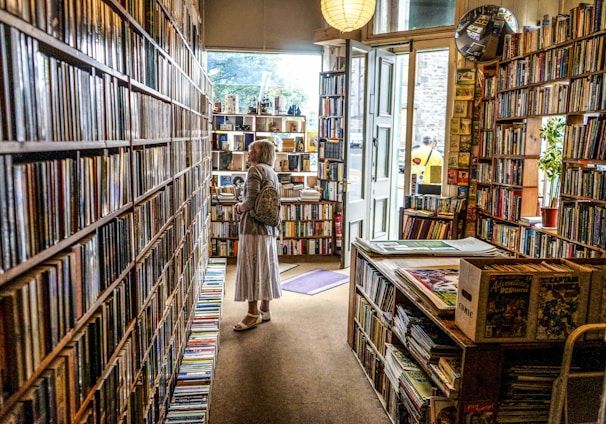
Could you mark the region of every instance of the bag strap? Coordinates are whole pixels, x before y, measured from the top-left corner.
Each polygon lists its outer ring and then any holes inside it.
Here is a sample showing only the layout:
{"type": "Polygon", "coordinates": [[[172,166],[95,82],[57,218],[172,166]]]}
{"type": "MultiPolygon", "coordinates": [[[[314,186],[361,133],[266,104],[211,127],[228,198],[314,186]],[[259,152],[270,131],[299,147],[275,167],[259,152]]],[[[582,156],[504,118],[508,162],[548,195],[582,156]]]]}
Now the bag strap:
{"type": "Polygon", "coordinates": [[[428,163],[433,152],[433,147],[430,151],[429,155],[428,156],[424,165],[425,166],[427,166],[427,162],[428,163]]]}

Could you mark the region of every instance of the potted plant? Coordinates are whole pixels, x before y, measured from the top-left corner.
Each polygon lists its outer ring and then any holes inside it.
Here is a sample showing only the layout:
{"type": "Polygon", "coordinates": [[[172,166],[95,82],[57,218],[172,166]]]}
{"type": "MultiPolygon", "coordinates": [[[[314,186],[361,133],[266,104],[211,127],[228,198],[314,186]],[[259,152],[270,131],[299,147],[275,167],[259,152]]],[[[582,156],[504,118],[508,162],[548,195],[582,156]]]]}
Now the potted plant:
{"type": "Polygon", "coordinates": [[[546,189],[543,195],[543,204],[541,208],[544,227],[555,227],[557,224],[557,219],[560,177],[562,170],[562,159],[563,143],[565,127],[565,119],[559,116],[548,119],[546,123],[541,126],[540,131],[540,138],[545,141],[546,145],[545,149],[541,154],[538,161],[538,167],[544,173],[544,177],[546,181],[546,189]]]}

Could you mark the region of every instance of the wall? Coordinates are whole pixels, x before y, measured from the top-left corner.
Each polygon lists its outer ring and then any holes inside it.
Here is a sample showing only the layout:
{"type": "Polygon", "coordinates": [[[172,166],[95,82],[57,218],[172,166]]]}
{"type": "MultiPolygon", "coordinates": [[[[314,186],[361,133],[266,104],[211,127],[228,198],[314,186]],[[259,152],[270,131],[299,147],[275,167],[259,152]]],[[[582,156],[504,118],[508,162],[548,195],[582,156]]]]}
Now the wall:
{"type": "Polygon", "coordinates": [[[321,46],[313,44],[313,31],[322,28],[324,23],[320,7],[320,0],[212,0],[202,0],[202,5],[204,12],[204,26],[203,37],[206,48],[215,50],[277,51],[321,53],[321,46]]]}

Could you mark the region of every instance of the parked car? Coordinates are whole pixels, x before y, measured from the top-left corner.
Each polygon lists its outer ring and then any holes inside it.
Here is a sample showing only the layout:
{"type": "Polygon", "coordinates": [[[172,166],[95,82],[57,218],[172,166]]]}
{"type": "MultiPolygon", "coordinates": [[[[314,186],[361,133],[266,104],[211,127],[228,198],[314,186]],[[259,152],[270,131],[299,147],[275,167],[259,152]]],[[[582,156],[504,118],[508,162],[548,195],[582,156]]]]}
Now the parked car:
{"type": "Polygon", "coordinates": [[[360,133],[351,133],[349,139],[349,144],[350,148],[353,148],[358,149],[362,147],[363,141],[363,135],[360,133]]]}

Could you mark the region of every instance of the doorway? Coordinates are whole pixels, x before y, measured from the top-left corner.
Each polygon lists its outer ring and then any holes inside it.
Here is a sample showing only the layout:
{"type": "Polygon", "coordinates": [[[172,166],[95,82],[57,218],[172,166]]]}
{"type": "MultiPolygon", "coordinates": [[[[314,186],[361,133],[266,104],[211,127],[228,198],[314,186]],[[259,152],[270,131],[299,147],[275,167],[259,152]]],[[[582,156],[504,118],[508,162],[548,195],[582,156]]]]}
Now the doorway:
{"type": "Polygon", "coordinates": [[[449,128],[448,124],[449,72],[451,65],[451,54],[452,48],[450,39],[440,39],[428,41],[418,41],[396,52],[396,70],[397,74],[396,95],[396,103],[394,133],[396,138],[394,155],[397,159],[397,172],[393,182],[396,201],[390,215],[392,232],[390,237],[398,238],[399,209],[405,205],[405,197],[427,190],[444,192],[444,170],[446,162],[448,141],[447,135],[449,128]]]}

